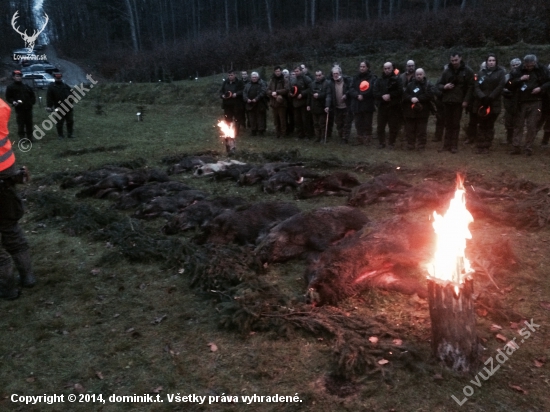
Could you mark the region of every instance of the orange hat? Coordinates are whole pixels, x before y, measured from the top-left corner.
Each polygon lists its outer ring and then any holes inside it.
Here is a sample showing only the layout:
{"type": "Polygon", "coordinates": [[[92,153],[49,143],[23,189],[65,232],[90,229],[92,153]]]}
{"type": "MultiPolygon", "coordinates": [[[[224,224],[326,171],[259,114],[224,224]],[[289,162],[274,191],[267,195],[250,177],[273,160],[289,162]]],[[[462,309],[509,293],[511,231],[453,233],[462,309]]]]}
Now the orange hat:
{"type": "Polygon", "coordinates": [[[396,75],[398,75],[400,72],[398,68],[395,68],[393,73],[396,75]]]}
{"type": "Polygon", "coordinates": [[[18,75],[21,76],[22,74],[23,73],[19,70],[15,70],[12,72],[12,76],[18,75]]]}
{"type": "Polygon", "coordinates": [[[485,106],[484,107],[483,105],[479,107],[478,112],[478,116],[482,118],[484,118],[488,116],[490,114],[491,108],[489,105],[485,106]]]}
{"type": "Polygon", "coordinates": [[[361,92],[367,91],[370,87],[370,85],[368,81],[362,81],[360,84],[359,88],[361,92]]]}
{"type": "Polygon", "coordinates": [[[55,78],[62,78],[63,76],[61,72],[54,72],[54,74],[53,74],[55,78]]]}

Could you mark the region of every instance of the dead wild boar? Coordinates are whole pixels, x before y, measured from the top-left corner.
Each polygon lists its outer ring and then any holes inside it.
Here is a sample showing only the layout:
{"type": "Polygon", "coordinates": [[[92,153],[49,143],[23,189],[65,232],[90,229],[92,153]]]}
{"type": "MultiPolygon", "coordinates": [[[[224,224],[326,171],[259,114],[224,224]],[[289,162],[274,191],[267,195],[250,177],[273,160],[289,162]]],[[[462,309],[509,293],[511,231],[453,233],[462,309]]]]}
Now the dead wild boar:
{"type": "Polygon", "coordinates": [[[429,207],[435,210],[438,209],[444,205],[448,206],[450,201],[453,196],[456,189],[455,185],[444,184],[433,181],[425,181],[408,189],[396,200],[395,208],[398,213],[404,213],[425,207],[429,207]]]}
{"type": "Polygon", "coordinates": [[[235,164],[239,165],[243,165],[247,164],[236,160],[229,160],[227,161],[219,161],[215,163],[209,163],[202,166],[196,168],[193,174],[198,177],[208,176],[220,171],[227,169],[227,167],[235,164]]]}
{"type": "Polygon", "coordinates": [[[190,189],[192,190],[185,190],[169,196],[163,196],[157,197],[145,204],[141,205],[135,213],[134,216],[138,218],[147,219],[163,216],[167,217],[171,214],[179,212],[196,201],[205,199],[208,195],[206,192],[190,189]]]}
{"type": "Polygon", "coordinates": [[[218,160],[214,157],[210,156],[187,156],[183,158],[177,163],[169,167],[167,172],[169,175],[183,173],[183,172],[194,171],[198,167],[203,166],[208,163],[214,163],[218,160]]]}
{"type": "Polygon", "coordinates": [[[223,244],[233,242],[241,244],[254,244],[259,236],[265,233],[274,225],[300,212],[300,211],[294,204],[279,202],[261,202],[239,209],[226,211],[216,217],[208,224],[204,226],[204,234],[197,241],[223,244]]]}
{"type": "Polygon", "coordinates": [[[141,204],[148,202],[154,198],[160,196],[164,196],[191,189],[190,187],[182,183],[173,181],[167,182],[155,182],[138,187],[121,196],[115,205],[115,208],[120,209],[128,209],[139,206],[141,204]]]}
{"type": "Polygon", "coordinates": [[[275,193],[279,191],[296,188],[304,181],[304,178],[315,178],[319,176],[318,173],[312,172],[301,167],[290,167],[277,172],[268,179],[263,181],[263,191],[267,193],[275,193]]]}
{"type": "Polygon", "coordinates": [[[348,204],[351,206],[363,206],[375,203],[379,198],[388,196],[394,193],[404,193],[406,189],[411,187],[412,185],[402,181],[394,173],[377,176],[370,180],[353,189],[348,199],[348,204]]]}
{"type": "Polygon", "coordinates": [[[303,199],[323,195],[341,195],[349,193],[352,189],[360,184],[357,178],[351,174],[346,172],[336,172],[329,175],[320,177],[316,179],[303,183],[299,188],[297,197],[303,199]]]}
{"type": "Polygon", "coordinates": [[[362,211],[352,207],[343,206],[327,207],[297,214],[273,227],[267,235],[260,242],[255,252],[262,262],[282,262],[310,252],[322,252],[332,244],[362,228],[369,220],[362,211]]]}
{"type": "Polygon", "coordinates": [[[214,180],[218,181],[223,180],[232,180],[238,182],[243,174],[248,172],[253,166],[248,164],[238,165],[240,164],[233,164],[228,166],[224,169],[219,171],[214,172],[213,176],[214,180]]]}
{"type": "Polygon", "coordinates": [[[82,190],[76,194],[76,198],[89,197],[104,198],[108,196],[113,199],[113,194],[118,196],[124,191],[130,191],[149,182],[155,181],[160,182],[165,182],[169,181],[169,177],[162,171],[154,169],[142,169],[138,170],[134,170],[126,173],[113,173],[108,176],[97,183],[89,187],[82,190]]]}
{"type": "Polygon", "coordinates": [[[228,209],[232,209],[238,206],[243,205],[247,202],[243,198],[237,197],[219,197],[211,200],[202,200],[195,202],[173,216],[163,228],[163,232],[169,235],[178,233],[184,231],[203,226],[211,221],[215,217],[228,209]]]}
{"type": "Polygon", "coordinates": [[[89,171],[85,171],[73,177],[64,179],[60,185],[61,188],[64,189],[71,188],[79,186],[90,186],[96,184],[102,180],[115,173],[120,174],[124,174],[128,173],[132,171],[132,169],[113,166],[106,166],[100,169],[89,171]]]}
{"type": "Polygon", "coordinates": [[[417,293],[421,297],[426,297],[427,291],[422,267],[430,260],[435,248],[435,235],[431,222],[413,223],[400,216],[388,220],[368,223],[359,231],[327,249],[311,262],[306,270],[305,279],[308,286],[307,298],[310,302],[317,305],[328,304],[335,305],[341,300],[370,288],[379,288],[409,294],[417,293]],[[420,277],[412,276],[415,271],[420,277]]]}
{"type": "Polygon", "coordinates": [[[266,180],[273,175],[278,172],[284,169],[295,166],[300,166],[304,163],[299,162],[295,163],[281,162],[275,162],[271,163],[267,163],[261,166],[257,166],[253,167],[248,171],[240,176],[239,180],[239,184],[245,186],[253,185],[261,181],[266,180]]]}

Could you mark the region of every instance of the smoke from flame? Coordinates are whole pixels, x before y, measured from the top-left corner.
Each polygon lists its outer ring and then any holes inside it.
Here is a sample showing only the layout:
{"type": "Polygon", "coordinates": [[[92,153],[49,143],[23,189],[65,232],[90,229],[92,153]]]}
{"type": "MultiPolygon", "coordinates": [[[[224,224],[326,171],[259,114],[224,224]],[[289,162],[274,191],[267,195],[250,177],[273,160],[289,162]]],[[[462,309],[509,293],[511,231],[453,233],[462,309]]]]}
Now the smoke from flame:
{"type": "Polygon", "coordinates": [[[221,121],[217,124],[224,137],[235,138],[235,134],[234,125],[232,122],[229,126],[225,121],[221,121]]]}
{"type": "Polygon", "coordinates": [[[464,279],[474,271],[471,268],[468,260],[465,256],[466,240],[473,238],[468,228],[469,224],[474,221],[473,217],[466,207],[465,196],[465,191],[463,185],[463,180],[458,175],[457,184],[457,188],[446,213],[442,216],[433,211],[433,216],[434,219],[433,226],[437,238],[436,249],[433,260],[427,266],[430,277],[445,281],[449,281],[455,284],[455,289],[458,293],[458,285],[464,282],[464,279]]]}

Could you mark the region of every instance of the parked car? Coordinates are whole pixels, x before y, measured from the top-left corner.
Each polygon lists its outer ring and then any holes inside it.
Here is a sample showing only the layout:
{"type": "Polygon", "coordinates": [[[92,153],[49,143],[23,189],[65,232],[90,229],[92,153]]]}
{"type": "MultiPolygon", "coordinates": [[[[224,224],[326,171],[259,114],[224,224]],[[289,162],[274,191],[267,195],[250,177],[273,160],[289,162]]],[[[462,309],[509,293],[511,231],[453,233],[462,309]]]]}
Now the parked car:
{"type": "Polygon", "coordinates": [[[23,73],[22,78],[23,81],[32,81],[33,86],[39,88],[45,88],[56,80],[54,78],[51,74],[43,72],[41,73],[33,72],[29,73],[23,73]]]}
{"type": "Polygon", "coordinates": [[[37,64],[33,64],[25,67],[20,68],[23,73],[38,72],[45,72],[49,74],[52,74],[59,71],[60,70],[56,67],[48,63],[41,63],[37,64]]]}

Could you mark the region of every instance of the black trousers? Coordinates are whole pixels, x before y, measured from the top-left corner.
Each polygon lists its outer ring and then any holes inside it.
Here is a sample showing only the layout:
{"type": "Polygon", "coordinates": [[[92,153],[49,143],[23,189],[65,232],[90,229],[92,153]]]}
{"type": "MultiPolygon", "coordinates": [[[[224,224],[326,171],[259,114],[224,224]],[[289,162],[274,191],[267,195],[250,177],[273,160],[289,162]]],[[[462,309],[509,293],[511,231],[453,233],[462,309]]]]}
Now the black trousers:
{"type": "Polygon", "coordinates": [[[458,149],[458,140],[460,132],[460,123],[462,115],[463,108],[462,107],[462,103],[444,103],[444,110],[445,132],[444,143],[443,148],[446,149],[458,149]]]}
{"type": "Polygon", "coordinates": [[[73,134],[74,117],[74,113],[72,110],[67,112],[66,111],[65,115],[61,116],[61,119],[57,121],[56,126],[58,136],[63,136],[63,126],[66,121],[67,127],[67,133],[70,138],[73,134]]]}
{"type": "Polygon", "coordinates": [[[26,137],[30,140],[32,140],[33,122],[32,108],[29,110],[22,110],[16,111],[16,120],[18,128],[18,136],[20,140],[26,137]]]}
{"type": "Polygon", "coordinates": [[[11,260],[11,255],[15,255],[21,252],[28,250],[29,246],[24,234],[17,221],[11,220],[0,220],[0,237],[1,241],[0,246],[0,266],[11,260]]]}
{"type": "Polygon", "coordinates": [[[498,117],[498,113],[491,112],[485,117],[478,116],[479,125],[479,129],[478,138],[476,142],[477,148],[483,149],[491,147],[494,136],[494,125],[498,117]]]}
{"type": "Polygon", "coordinates": [[[385,107],[384,105],[381,105],[378,112],[377,121],[377,134],[380,145],[385,145],[386,141],[385,132],[386,125],[389,127],[389,145],[395,145],[401,122],[401,114],[400,112],[401,108],[397,105],[389,107],[385,107]]]}
{"type": "Polygon", "coordinates": [[[353,114],[353,121],[355,122],[355,126],[358,136],[358,138],[363,139],[367,137],[371,137],[373,133],[373,116],[374,112],[359,112],[353,114]]]}
{"type": "Polygon", "coordinates": [[[423,117],[415,118],[405,117],[405,131],[407,139],[407,145],[412,148],[418,145],[418,148],[423,148],[426,146],[427,136],[427,131],[428,117],[423,117]]]}
{"type": "MultiPolygon", "coordinates": [[[[335,123],[339,138],[344,140],[348,140],[350,135],[353,117],[351,111],[347,108],[335,108],[333,112],[334,122],[335,123]]],[[[329,128],[330,126],[330,118],[329,120],[329,128]]]]}

